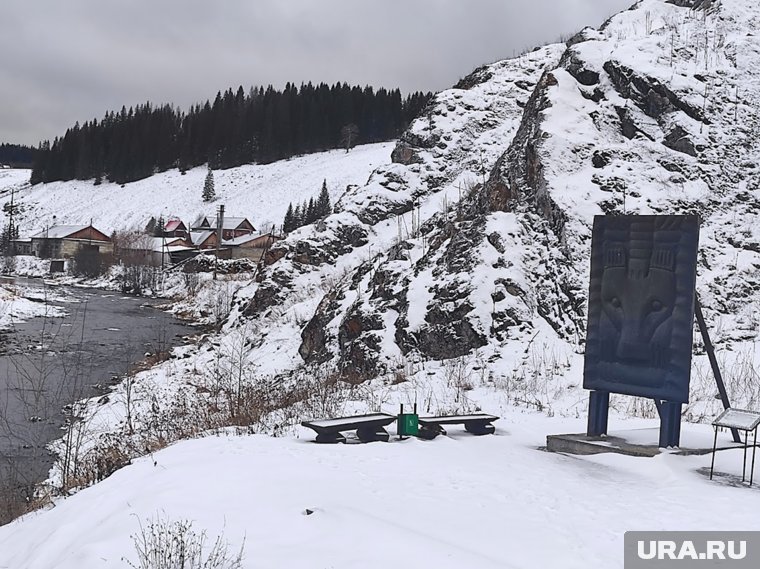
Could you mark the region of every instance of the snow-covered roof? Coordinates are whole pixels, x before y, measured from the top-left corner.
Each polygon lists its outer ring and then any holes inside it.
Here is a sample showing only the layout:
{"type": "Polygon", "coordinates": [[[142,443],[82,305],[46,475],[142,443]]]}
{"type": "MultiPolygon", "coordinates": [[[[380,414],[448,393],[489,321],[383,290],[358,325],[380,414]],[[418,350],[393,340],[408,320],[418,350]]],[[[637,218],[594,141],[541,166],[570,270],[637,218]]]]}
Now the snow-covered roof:
{"type": "Polygon", "coordinates": [[[200,215],[191,225],[191,229],[197,229],[202,227],[205,225],[212,226],[212,219],[207,216],[200,215]]]}
{"type": "Polygon", "coordinates": [[[171,245],[175,245],[183,242],[183,239],[179,237],[152,237],[151,239],[152,251],[160,251],[164,248],[168,249],[171,245]]]}
{"type": "Polygon", "coordinates": [[[223,240],[222,244],[226,246],[238,246],[251,241],[258,239],[267,237],[267,235],[261,235],[248,234],[240,236],[231,239],[223,240]]]}
{"type": "Polygon", "coordinates": [[[164,228],[164,231],[173,231],[179,228],[180,225],[184,225],[182,221],[179,219],[172,219],[168,221],[167,221],[164,228]]]}
{"type": "MultiPolygon", "coordinates": [[[[253,224],[245,217],[229,217],[225,216],[223,220],[223,230],[233,230],[238,228],[242,224],[247,221],[253,228],[253,224]]],[[[216,228],[217,224],[215,216],[200,216],[195,220],[190,228],[196,230],[203,227],[205,222],[212,229],[216,228]]]]}
{"type": "Polygon", "coordinates": [[[192,244],[197,246],[201,244],[206,241],[209,237],[215,233],[215,231],[207,230],[202,231],[190,231],[190,237],[192,244]]]}
{"type": "Polygon", "coordinates": [[[166,252],[171,253],[175,252],[193,250],[193,248],[191,247],[186,246],[182,245],[174,245],[172,246],[167,246],[166,248],[166,252]]]}
{"type": "MultiPolygon", "coordinates": [[[[245,217],[224,217],[223,222],[223,229],[228,230],[233,230],[238,228],[242,224],[247,221],[250,223],[245,217]]],[[[250,226],[253,226],[252,222],[250,226]]]]}
{"type": "Polygon", "coordinates": [[[62,225],[58,226],[52,226],[32,236],[32,238],[42,238],[61,239],[88,228],[88,225],[62,225]]]}

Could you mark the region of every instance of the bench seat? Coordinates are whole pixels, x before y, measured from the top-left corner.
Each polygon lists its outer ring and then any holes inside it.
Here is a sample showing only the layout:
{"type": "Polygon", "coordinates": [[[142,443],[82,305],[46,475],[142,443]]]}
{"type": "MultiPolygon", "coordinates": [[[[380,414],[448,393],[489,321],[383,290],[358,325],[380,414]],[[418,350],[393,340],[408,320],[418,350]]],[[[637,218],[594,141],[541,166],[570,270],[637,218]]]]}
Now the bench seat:
{"type": "Polygon", "coordinates": [[[441,434],[447,434],[442,425],[463,424],[466,431],[476,435],[494,434],[495,428],[491,423],[500,417],[488,414],[469,414],[467,415],[425,417],[419,418],[420,430],[419,437],[431,439],[441,434]]]}
{"type": "Polygon", "coordinates": [[[316,443],[345,443],[346,439],[342,432],[355,430],[358,438],[363,442],[388,441],[389,435],[384,427],[396,421],[396,416],[383,413],[370,414],[320,420],[304,421],[300,424],[317,432],[316,443]]]}

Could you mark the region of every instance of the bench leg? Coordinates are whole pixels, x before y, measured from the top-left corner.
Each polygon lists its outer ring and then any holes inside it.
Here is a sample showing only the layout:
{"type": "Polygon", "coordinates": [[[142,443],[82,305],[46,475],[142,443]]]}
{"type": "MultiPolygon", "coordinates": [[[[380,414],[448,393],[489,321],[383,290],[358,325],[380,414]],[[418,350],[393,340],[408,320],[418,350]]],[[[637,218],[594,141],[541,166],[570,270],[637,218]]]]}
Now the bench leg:
{"type": "Polygon", "coordinates": [[[439,435],[446,435],[446,431],[439,425],[420,425],[418,431],[417,437],[426,440],[431,440],[435,438],[439,435]]]}
{"type": "Polygon", "coordinates": [[[487,422],[479,421],[475,421],[473,422],[464,422],[465,430],[475,435],[483,435],[494,434],[496,428],[491,424],[487,422]]]}
{"type": "Polygon", "coordinates": [[[317,435],[316,439],[316,443],[329,444],[345,443],[346,441],[345,437],[339,432],[332,432],[328,433],[321,433],[317,435]]]}
{"type": "Polygon", "coordinates": [[[361,442],[367,443],[368,442],[373,442],[377,441],[388,442],[390,437],[387,431],[381,427],[359,427],[356,432],[357,436],[361,442]]]}

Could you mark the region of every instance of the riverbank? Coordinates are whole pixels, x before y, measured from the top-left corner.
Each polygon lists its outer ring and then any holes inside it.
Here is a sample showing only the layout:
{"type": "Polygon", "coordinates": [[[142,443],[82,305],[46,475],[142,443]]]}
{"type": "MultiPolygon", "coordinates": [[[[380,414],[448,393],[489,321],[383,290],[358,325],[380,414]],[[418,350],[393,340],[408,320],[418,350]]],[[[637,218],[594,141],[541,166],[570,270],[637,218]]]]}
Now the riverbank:
{"type": "Polygon", "coordinates": [[[5,271],[9,276],[0,279],[31,279],[51,285],[52,289],[62,286],[96,289],[158,300],[162,309],[183,320],[204,326],[218,327],[228,316],[235,293],[241,288],[249,284],[255,273],[255,264],[246,260],[219,260],[217,277],[208,267],[217,266],[212,255],[201,255],[194,261],[201,267],[198,271],[185,272],[182,267],[166,270],[149,266],[127,267],[120,265],[112,265],[101,275],[94,277],[73,274],[70,270],[62,273],[50,273],[50,260],[36,257],[19,255],[20,256],[0,258],[5,265],[5,271]]]}
{"type": "MultiPolygon", "coordinates": [[[[65,309],[61,306],[55,305],[48,302],[46,296],[38,291],[16,284],[13,278],[0,278],[0,330],[6,330],[17,324],[23,323],[37,317],[56,317],[65,315],[65,309]]],[[[51,301],[54,294],[51,290],[51,301]]]]}
{"type": "Polygon", "coordinates": [[[177,346],[187,342],[194,330],[173,315],[159,309],[161,301],[124,295],[97,289],[56,285],[37,279],[20,279],[11,285],[6,283],[1,290],[15,289],[13,304],[28,302],[35,310],[26,312],[27,318],[11,317],[3,336],[4,343],[0,358],[0,493],[12,500],[4,500],[6,512],[0,511],[0,520],[11,517],[13,502],[17,508],[33,497],[36,485],[44,481],[58,456],[51,452],[50,445],[79,420],[77,409],[79,401],[96,398],[107,402],[113,386],[149,361],[155,362],[177,346]]]}

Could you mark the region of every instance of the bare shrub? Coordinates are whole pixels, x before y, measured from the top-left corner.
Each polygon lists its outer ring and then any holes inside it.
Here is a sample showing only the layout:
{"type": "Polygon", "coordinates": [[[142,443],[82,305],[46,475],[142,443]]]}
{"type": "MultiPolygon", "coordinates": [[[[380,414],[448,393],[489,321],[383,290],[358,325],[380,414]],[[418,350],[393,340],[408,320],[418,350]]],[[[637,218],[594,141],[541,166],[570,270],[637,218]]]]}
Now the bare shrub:
{"type": "Polygon", "coordinates": [[[0,274],[6,275],[10,275],[15,273],[17,264],[15,256],[5,255],[0,260],[0,274]]]}
{"type": "Polygon", "coordinates": [[[124,559],[133,569],[238,569],[242,567],[244,543],[238,552],[229,552],[229,544],[220,535],[208,545],[206,531],[196,532],[192,527],[192,522],[188,520],[169,521],[168,519],[158,517],[144,526],[140,522],[140,532],[132,536],[136,552],[136,562],[124,559]]]}
{"type": "Polygon", "coordinates": [[[200,279],[198,273],[192,272],[182,272],[183,282],[188,295],[191,297],[195,297],[200,287],[200,279]]]}
{"type": "MultiPolygon", "coordinates": [[[[302,371],[289,377],[256,376],[247,362],[233,357],[218,367],[219,378],[207,384],[189,385],[190,389],[179,389],[173,397],[160,399],[141,387],[138,406],[132,401],[136,398],[135,385],[130,386],[130,409],[120,432],[94,434],[89,428],[91,422],[85,418],[69,421],[63,443],[58,446],[58,469],[63,481],[57,491],[65,493],[72,489],[85,487],[103,479],[135,458],[155,452],[179,440],[188,439],[233,428],[238,433],[264,432],[277,436],[287,433],[302,420],[342,415],[349,393],[348,385],[339,380],[339,374],[334,370],[322,367],[302,371]]],[[[121,402],[127,405],[125,392],[121,402]]]]}
{"type": "Polygon", "coordinates": [[[79,248],[73,257],[72,274],[89,278],[95,278],[104,274],[108,269],[112,261],[111,256],[99,252],[96,248],[92,248],[84,246],[79,248]]]}
{"type": "Polygon", "coordinates": [[[114,257],[121,267],[117,280],[123,293],[140,295],[146,292],[156,292],[160,287],[160,274],[159,264],[153,256],[153,238],[149,235],[134,231],[122,231],[114,233],[114,257]]]}
{"type": "Polygon", "coordinates": [[[71,462],[65,472],[66,476],[62,481],[61,490],[64,494],[73,489],[83,488],[103,480],[121,468],[131,463],[130,453],[125,449],[119,440],[114,440],[109,444],[101,445],[96,452],[91,452],[77,458],[76,462],[71,462]]]}

